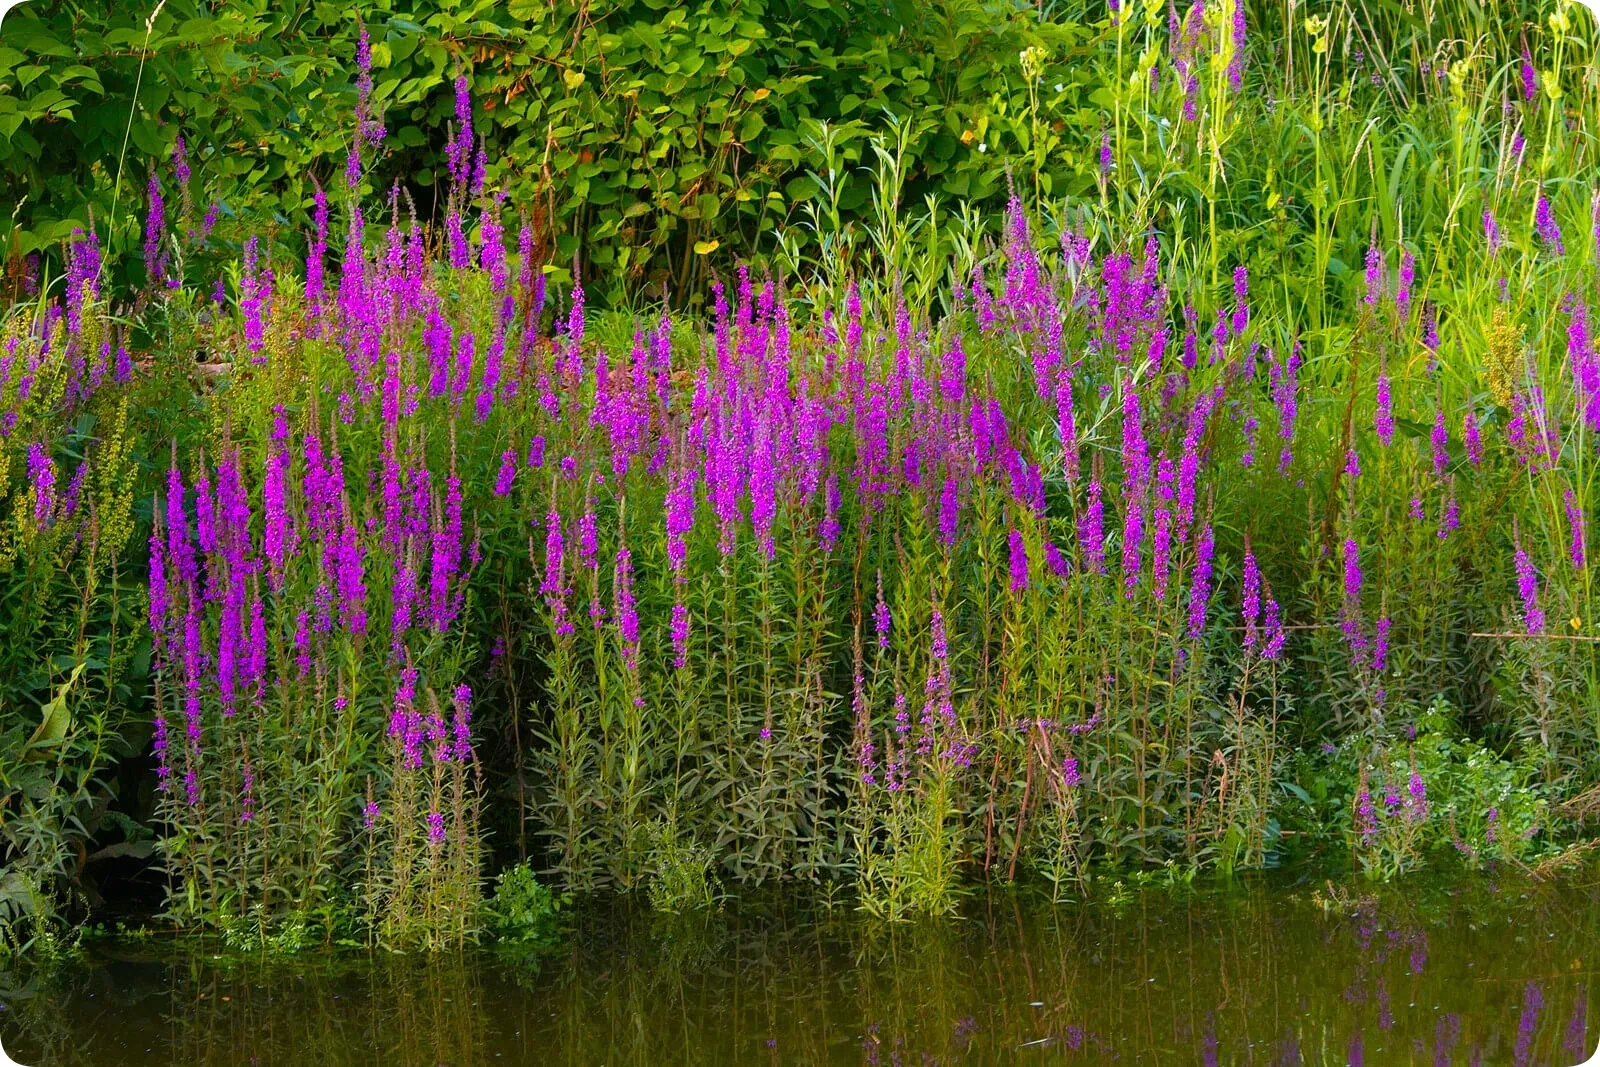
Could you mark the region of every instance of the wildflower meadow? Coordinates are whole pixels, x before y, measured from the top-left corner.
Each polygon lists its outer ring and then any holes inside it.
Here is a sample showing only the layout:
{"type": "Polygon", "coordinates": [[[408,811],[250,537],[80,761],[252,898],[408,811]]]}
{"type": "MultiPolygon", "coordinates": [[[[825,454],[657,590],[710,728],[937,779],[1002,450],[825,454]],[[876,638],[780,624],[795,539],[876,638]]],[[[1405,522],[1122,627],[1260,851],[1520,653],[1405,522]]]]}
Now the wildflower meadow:
{"type": "MultiPolygon", "coordinates": [[[[399,5],[378,5],[328,40],[295,155],[196,135],[220,121],[162,76],[117,99],[134,144],[83,173],[84,214],[23,176],[93,93],[44,41],[52,6],[5,15],[0,52],[11,72],[49,72],[55,107],[0,89],[0,131],[30,222],[13,230],[0,335],[0,923],[8,952],[39,951],[132,901],[165,926],[243,947],[342,944],[443,949],[525,928],[507,917],[619,892],[675,914],[770,885],[826,893],[880,920],[949,913],[983,887],[1029,885],[1062,902],[1141,873],[1224,879],[1297,864],[1361,882],[1518,869],[1557,878],[1590,864],[1600,790],[1600,609],[1593,524],[1600,502],[1600,92],[1588,13],[1557,4],[946,3],[917,32],[840,14],[909,55],[847,108],[767,57],[777,5],[606,3],[603,47],[642,50],[635,66],[540,67],[520,94],[497,80],[570,14],[511,9],[507,58],[399,5]],[[704,104],[696,143],[667,122],[700,102],[664,50],[683,45],[723,65],[742,112],[704,104]],[[673,42],[723,18],[748,53],[673,42]],[[430,82],[398,68],[436,48],[430,82]]],[[[105,82],[214,43],[246,6],[170,2],[159,16],[106,30],[105,82]]],[[[878,70],[864,46],[838,69],[878,70]]]]}

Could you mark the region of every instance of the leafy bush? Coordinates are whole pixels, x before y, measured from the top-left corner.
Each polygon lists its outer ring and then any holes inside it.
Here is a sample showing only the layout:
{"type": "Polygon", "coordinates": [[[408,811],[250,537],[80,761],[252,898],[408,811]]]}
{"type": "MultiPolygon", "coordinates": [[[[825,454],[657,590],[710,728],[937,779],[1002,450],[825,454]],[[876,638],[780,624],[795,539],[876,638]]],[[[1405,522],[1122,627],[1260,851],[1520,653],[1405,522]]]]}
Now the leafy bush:
{"type": "Polygon", "coordinates": [[[570,906],[571,896],[558,893],[539,881],[528,864],[524,862],[504,869],[497,877],[494,893],[484,901],[485,927],[502,946],[538,950],[550,947],[561,935],[565,911],[570,906]]]}
{"type": "MultiPolygon", "coordinates": [[[[371,100],[394,133],[362,180],[368,194],[401,181],[427,217],[441,212],[449,141],[462,124],[451,81],[466,75],[471,99],[465,121],[482,142],[487,181],[533,217],[562,279],[579,260],[592,297],[632,292],[702,295],[710,263],[747,250],[823,192],[808,172],[818,161],[809,141],[824,122],[839,128],[846,161],[861,161],[865,133],[883,129],[884,114],[914,118],[907,164],[911,195],[995,201],[1006,189],[1002,144],[1046,160],[1040,184],[1059,191],[1092,189],[1092,177],[1061,148],[1098,132],[1078,101],[1087,75],[1074,59],[1089,33],[1071,22],[1041,21],[1032,5],[998,0],[943,0],[931,5],[703,0],[687,4],[624,0],[585,4],[427,4],[388,0],[363,8],[371,39],[371,100]],[[1029,47],[1051,56],[1041,74],[1057,86],[1042,103],[1031,98],[1016,56],[1029,47]]],[[[9,14],[0,44],[0,77],[17,88],[0,96],[0,168],[18,188],[40,190],[21,204],[10,248],[17,259],[48,251],[93,219],[111,250],[132,250],[142,237],[136,210],[157,181],[187,228],[209,230],[208,213],[219,217],[227,240],[206,254],[237,254],[244,226],[269,218],[268,242],[310,227],[315,185],[336,188],[358,82],[356,26],[338,5],[305,4],[293,11],[263,0],[221,5],[172,0],[156,13],[123,5],[28,4],[9,14]],[[178,184],[157,176],[182,137],[194,178],[178,184]]],[[[867,186],[849,181],[831,206],[833,225],[861,226],[869,206],[867,186]]]]}
{"type": "Polygon", "coordinates": [[[713,872],[714,858],[710,848],[680,838],[664,821],[657,820],[645,829],[646,848],[647,892],[652,909],[663,914],[676,915],[687,911],[713,908],[719,904],[722,896],[720,881],[713,872]]]}
{"type": "Polygon", "coordinates": [[[1465,736],[1460,712],[1440,698],[1425,708],[1404,704],[1389,709],[1390,729],[1300,756],[1285,776],[1289,799],[1287,814],[1300,833],[1322,836],[1323,844],[1346,847],[1367,876],[1386,880],[1434,861],[1455,860],[1472,869],[1502,861],[1529,866],[1557,851],[1561,827],[1538,773],[1538,751],[1529,747],[1512,756],[1500,754],[1465,736]]]}

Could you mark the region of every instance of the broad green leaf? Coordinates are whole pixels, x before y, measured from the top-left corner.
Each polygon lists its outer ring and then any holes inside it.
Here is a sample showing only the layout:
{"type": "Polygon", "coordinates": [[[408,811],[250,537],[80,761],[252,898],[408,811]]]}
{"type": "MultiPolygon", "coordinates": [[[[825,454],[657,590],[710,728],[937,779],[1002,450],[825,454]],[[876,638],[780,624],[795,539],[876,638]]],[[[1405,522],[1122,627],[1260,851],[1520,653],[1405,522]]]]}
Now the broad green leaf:
{"type": "Polygon", "coordinates": [[[73,670],[67,682],[62,685],[54,698],[41,709],[41,722],[27,741],[26,748],[31,750],[57,745],[65,738],[71,719],[67,703],[68,694],[85,669],[85,664],[79,663],[73,670]]]}

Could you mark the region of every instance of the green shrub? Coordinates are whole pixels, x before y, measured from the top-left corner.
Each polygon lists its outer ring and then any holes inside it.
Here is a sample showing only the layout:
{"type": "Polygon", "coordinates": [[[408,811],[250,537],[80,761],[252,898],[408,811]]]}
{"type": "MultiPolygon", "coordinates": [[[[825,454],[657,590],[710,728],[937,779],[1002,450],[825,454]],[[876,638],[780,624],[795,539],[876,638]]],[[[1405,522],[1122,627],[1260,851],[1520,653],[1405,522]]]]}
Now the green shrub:
{"type": "Polygon", "coordinates": [[[571,903],[570,895],[557,893],[538,880],[528,863],[522,862],[506,869],[497,876],[494,893],[483,902],[484,926],[500,945],[517,949],[546,949],[562,937],[565,914],[571,903]]]}
{"type": "MultiPolygon", "coordinates": [[[[363,191],[381,193],[399,180],[428,217],[442,212],[445,145],[455,120],[453,78],[469,77],[473,127],[485,140],[488,181],[538,222],[559,279],[580,261],[591,298],[668,291],[677,299],[702,297],[709,268],[762,247],[771,231],[821,196],[812,136],[823,121],[840,128],[846,165],[871,161],[863,133],[886,130],[886,115],[910,123],[907,196],[1000,203],[1011,151],[1039,160],[1045,192],[1093,192],[1092,169],[1068,144],[1089,145],[1099,125],[1082,100],[1090,74],[1079,61],[1091,32],[1068,18],[1041,19],[1034,6],[1002,0],[938,0],[934,3],[608,0],[580,5],[531,2],[439,4],[383,0],[363,7],[372,47],[373,97],[391,131],[383,156],[363,177],[363,191]],[[1037,48],[1037,78],[1026,79],[1016,57],[1037,48]],[[1055,87],[1040,98],[1028,86],[1042,80],[1055,87]]],[[[185,228],[200,228],[215,203],[221,227],[196,255],[210,263],[237,254],[243,235],[270,219],[266,240],[303,250],[315,186],[338,188],[356,89],[357,27],[339,4],[170,0],[150,22],[151,6],[33,2],[9,13],[0,39],[0,95],[0,174],[33,193],[21,203],[8,249],[15,258],[44,253],[93,220],[112,251],[136,250],[151,170],[164,171],[181,136],[194,177],[180,189],[163,173],[164,197],[185,228]]],[[[870,186],[856,179],[840,188],[830,225],[860,230],[870,216],[870,186]]],[[[142,280],[133,255],[114,264],[126,284],[142,280]]]]}

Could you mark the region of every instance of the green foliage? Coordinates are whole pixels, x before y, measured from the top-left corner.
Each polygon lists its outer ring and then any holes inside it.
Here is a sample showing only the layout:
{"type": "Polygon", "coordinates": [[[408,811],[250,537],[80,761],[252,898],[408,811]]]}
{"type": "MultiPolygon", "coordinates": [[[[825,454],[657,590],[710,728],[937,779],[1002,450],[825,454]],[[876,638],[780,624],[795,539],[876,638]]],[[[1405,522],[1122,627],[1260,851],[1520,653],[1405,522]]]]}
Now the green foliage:
{"type": "MultiPolygon", "coordinates": [[[[362,193],[381,192],[399,180],[428,216],[442,210],[446,146],[455,117],[451,81],[461,72],[471,80],[474,131],[486,142],[487,179],[535,219],[559,279],[578,263],[594,296],[661,292],[699,300],[711,265],[758,250],[776,226],[797,224],[821,192],[810,139],[821,122],[839,129],[845,166],[867,162],[865,137],[897,117],[908,121],[907,197],[996,202],[1006,192],[1006,155],[1015,150],[1044,162],[1039,182],[1046,191],[1084,193],[1094,181],[1068,141],[1087,145],[1099,126],[1085,102],[1087,29],[1003,0],[940,0],[915,12],[868,2],[793,5],[762,0],[708,0],[678,5],[632,0],[585,4],[382,2],[362,9],[372,41],[373,99],[391,131],[382,156],[362,175],[362,193]],[[1034,79],[1025,79],[1016,56],[1029,47],[1045,58],[1034,79]],[[1056,86],[1041,99],[1032,88],[1040,79],[1056,86]]],[[[112,250],[138,247],[149,173],[158,171],[170,211],[189,229],[216,203],[223,225],[195,256],[213,264],[269,219],[267,239],[303,249],[294,232],[308,230],[314,183],[338,187],[356,88],[356,25],[338,4],[170,1],[158,9],[35,2],[7,17],[0,53],[0,170],[30,194],[19,204],[8,251],[16,258],[46,252],[93,219],[112,250]],[[169,159],[178,136],[186,139],[194,178],[175,189],[169,159]]],[[[833,227],[860,230],[871,208],[867,184],[846,179],[831,205],[833,227]]],[[[135,270],[132,255],[119,258],[117,270],[135,270]]]]}
{"type": "Polygon", "coordinates": [[[1426,853],[1453,850],[1469,865],[1476,867],[1499,860],[1527,865],[1552,852],[1549,800],[1537,780],[1534,752],[1526,749],[1520,758],[1510,760],[1487,750],[1481,744],[1460,735],[1457,717],[1446,703],[1437,700],[1416,719],[1414,743],[1379,747],[1372,756],[1374,789],[1379,781],[1405,798],[1414,774],[1426,791],[1426,810],[1413,819],[1380,817],[1380,838],[1373,856],[1358,845],[1358,855],[1369,874],[1388,875],[1418,864],[1426,853]]]}
{"type": "Polygon", "coordinates": [[[1286,821],[1330,848],[1348,847],[1361,870],[1371,878],[1387,880],[1431,862],[1456,862],[1475,869],[1502,862],[1528,867],[1560,850],[1560,822],[1552,811],[1551,796],[1539,778],[1539,750],[1527,746],[1514,754],[1498,754],[1464,734],[1460,712],[1438,698],[1427,707],[1399,706],[1391,710],[1394,721],[1407,724],[1400,732],[1382,731],[1366,739],[1352,738],[1325,754],[1303,754],[1285,777],[1286,821]],[[1363,793],[1370,803],[1370,813],[1363,815],[1363,793]]]}
{"type": "Polygon", "coordinates": [[[141,639],[143,593],[127,574],[135,527],[134,482],[139,461],[127,388],[115,382],[114,352],[122,335],[106,304],[88,286],[73,308],[82,329],[71,338],[60,317],[47,314],[42,299],[11,306],[0,325],[0,404],[7,412],[0,452],[0,869],[6,869],[8,889],[0,893],[0,920],[57,918],[32,911],[38,901],[82,915],[85,873],[106,860],[148,855],[150,835],[125,809],[116,764],[141,749],[149,734],[133,710],[149,677],[149,644],[141,639]],[[34,465],[42,460],[57,474],[53,493],[42,501],[34,484],[34,465]]]}
{"type": "Polygon", "coordinates": [[[225,907],[215,915],[215,923],[223,948],[231,954],[266,953],[281,955],[293,955],[313,945],[313,932],[304,912],[297,911],[282,915],[271,915],[259,908],[254,909],[254,914],[246,915],[225,907]]]}
{"type": "MultiPolygon", "coordinates": [[[[31,923],[91,896],[95,863],[156,853],[170,881],[169,918],[252,950],[327,942],[457,946],[548,892],[518,874],[485,912],[479,884],[491,862],[533,863],[559,890],[644,889],[663,912],[714,906],[728,881],[854,884],[861,906],[885,918],[951,911],[967,878],[1047,878],[1059,898],[1080,894],[1095,869],[1224,873],[1349,850],[1380,878],[1459,852],[1469,863],[1538,860],[1551,836],[1546,810],[1600,782],[1600,672],[1591,564],[1569,564],[1569,500],[1592,516],[1600,483],[1567,357],[1568,295],[1594,292],[1589,223],[1593,123],[1589,30],[1508,3],[1419,22],[1393,5],[1282,26],[1291,9],[1260,12],[1238,88],[1227,1],[1171,38],[1158,2],[1122,17],[994,0],[788,5],[762,0],[370,7],[373,99],[390,133],[342,191],[357,88],[355,27],[337,5],[172,2],[157,17],[35,1],[7,15],[0,50],[0,170],[29,192],[12,234],[0,466],[0,827],[10,917],[31,923]],[[147,773],[150,723],[189,716],[183,677],[147,638],[144,543],[162,530],[167,456],[190,477],[232,460],[256,492],[282,416],[289,436],[326,433],[350,466],[343,526],[371,532],[385,505],[369,474],[391,459],[427,473],[419,515],[458,477],[475,555],[455,628],[390,645],[350,631],[316,642],[316,669],[299,670],[291,609],[317,604],[325,574],[300,562],[270,591],[272,677],[243,715],[207,687],[193,717],[208,739],[161,769],[194,776],[195,803],[147,773]],[[998,402],[1042,501],[983,480],[960,503],[959,536],[942,545],[928,488],[825,505],[819,486],[774,502],[767,550],[702,502],[681,562],[670,563],[661,472],[609,467],[600,423],[547,408],[598,403],[597,352],[617,383],[645,373],[641,344],[670,348],[651,431],[695,419],[695,377],[780,335],[759,304],[770,280],[794,397],[838,372],[841,334],[867,371],[936,366],[961,343],[963,402],[998,402]],[[441,394],[399,435],[383,429],[353,335],[300,287],[315,182],[333,195],[332,262],[357,204],[374,270],[381,228],[437,253],[459,213],[468,259],[524,218],[532,243],[514,289],[484,266],[418,269],[454,337],[517,350],[515,386],[477,415],[441,394]],[[1164,594],[1071,561],[1047,578],[1048,550],[1073,555],[1090,477],[1118,470],[1124,402],[1142,390],[1155,453],[1183,457],[1185,405],[1211,394],[1201,514],[1217,528],[1212,612],[1187,634],[1195,538],[1177,538],[1164,594]],[[410,703],[440,713],[460,680],[474,681],[483,761],[418,768],[387,729],[406,667],[421,676],[410,703]],[[1105,346],[1112,285],[1086,263],[1121,256],[1135,269],[1145,248],[1158,260],[1166,357],[1105,346]],[[91,222],[113,253],[70,332],[47,312],[60,238],[91,222]],[[1247,551],[1294,629],[1270,663],[1235,626],[1247,551]],[[484,147],[486,189],[443,190],[459,70],[484,147]],[[539,532],[548,514],[592,521],[599,560],[545,579],[539,532]],[[147,286],[137,253],[151,172],[164,188],[175,289],[147,286]],[[27,465],[36,446],[66,478],[85,469],[88,507],[41,523],[27,465]],[[1050,345],[1066,356],[1081,455],[1069,475],[1058,407],[1030,372],[1050,345]],[[76,394],[84,370],[127,344],[140,366],[134,382],[76,394]],[[593,314],[565,372],[573,283],[633,313],[593,314]],[[615,627],[619,549],[630,550],[641,633],[630,642],[615,627]],[[1528,551],[1550,631],[1530,634],[1511,559],[1528,551]],[[1367,255],[1382,279],[1416,255],[1409,303],[1365,298],[1367,255]],[[1015,322],[1011,290],[1038,282],[1060,298],[1049,322],[1015,322]],[[1533,386],[1560,415],[1535,462],[1524,418],[1533,386]],[[1362,789],[1400,807],[1367,836],[1351,824],[1362,789]],[[536,436],[549,455],[500,492],[495,473],[536,436]],[[915,753],[920,714],[946,721],[961,746],[915,753]],[[1299,358],[1299,424],[1280,430],[1279,380],[1299,358]],[[1559,255],[1530,223],[1545,196],[1568,234],[1559,255]],[[1375,441],[1379,380],[1392,387],[1395,440],[1375,441]],[[1341,570],[1345,541],[1355,542],[1367,585],[1352,596],[1341,570]],[[1354,652],[1382,620],[1391,652],[1382,667],[1354,652]],[[1012,535],[1034,569],[1022,588],[1004,582],[1012,535]],[[708,299],[715,281],[734,312],[657,318],[708,299]],[[265,264],[274,277],[264,335],[250,331],[265,264]],[[170,152],[182,132],[195,176],[175,188],[170,152]],[[1531,97],[1518,84],[1524,36],[1541,70],[1531,97]],[[675,607],[693,621],[681,657],[667,631],[675,607]],[[895,623],[877,643],[869,619],[880,596],[895,623]],[[1485,457],[1465,456],[1467,419],[1489,441],[1485,457]],[[1477,221],[1499,217],[1505,244],[1490,251],[1477,221]],[[246,233],[262,239],[255,269],[237,262],[246,233]],[[1231,292],[1232,268],[1248,268],[1249,301],[1231,292]],[[372,209],[399,180],[391,215],[372,209]],[[929,639],[938,612],[949,658],[929,639]]],[[[367,558],[374,633],[395,620],[395,574],[421,574],[424,536],[367,558]]],[[[367,343],[419,392],[430,327],[399,315],[367,343]]],[[[904,420],[885,443],[887,465],[908,471],[929,427],[904,420]]],[[[842,431],[825,442],[837,471],[861,460],[865,443],[842,431]]],[[[221,643],[215,600],[192,588],[202,643],[221,643]]],[[[1108,526],[1130,501],[1107,479],[1108,526]]],[[[685,463],[683,435],[650,462],[685,463]]]]}
{"type": "Polygon", "coordinates": [[[719,906],[723,896],[720,881],[713,872],[714,858],[710,848],[682,838],[665,822],[657,820],[645,828],[647,880],[646,889],[652,909],[665,915],[678,915],[688,911],[713,909],[719,906]]]}
{"type": "Polygon", "coordinates": [[[64,921],[62,902],[55,897],[54,881],[41,881],[35,873],[36,867],[25,860],[0,871],[0,962],[14,957],[50,964],[74,958],[79,954],[81,928],[64,921]]]}
{"type": "Polygon", "coordinates": [[[495,890],[483,903],[485,929],[493,935],[498,945],[521,951],[539,951],[553,946],[564,933],[565,913],[571,904],[571,894],[558,894],[537,878],[528,863],[523,862],[505,869],[496,877],[495,890]]]}

